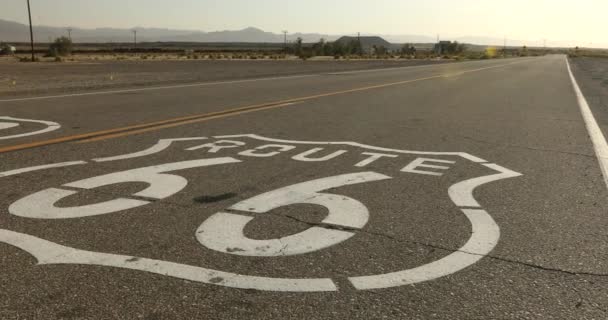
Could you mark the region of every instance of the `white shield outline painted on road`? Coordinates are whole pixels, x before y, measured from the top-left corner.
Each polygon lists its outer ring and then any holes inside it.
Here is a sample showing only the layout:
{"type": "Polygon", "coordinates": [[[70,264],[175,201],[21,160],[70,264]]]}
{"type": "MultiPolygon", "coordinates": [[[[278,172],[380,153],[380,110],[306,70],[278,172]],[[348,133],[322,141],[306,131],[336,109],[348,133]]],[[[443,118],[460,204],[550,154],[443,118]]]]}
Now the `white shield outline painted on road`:
{"type": "Polygon", "coordinates": [[[19,126],[19,122],[23,122],[41,124],[46,126],[46,128],[36,131],[18,134],[6,136],[0,136],[0,140],[4,140],[20,138],[25,137],[42,134],[54,131],[60,129],[61,127],[58,123],[49,121],[37,120],[16,118],[7,116],[2,116],[0,119],[0,129],[6,129],[13,128],[19,126]]]}
{"type": "MultiPolygon", "coordinates": [[[[215,139],[229,139],[246,138],[275,143],[318,146],[337,145],[355,147],[373,151],[426,156],[433,155],[443,155],[458,156],[496,171],[495,174],[474,178],[454,184],[447,189],[449,197],[468,219],[471,224],[471,236],[464,246],[439,260],[414,268],[386,274],[368,275],[347,278],[356,289],[365,290],[389,288],[423,282],[446,276],[462,270],[474,264],[488,255],[497,245],[500,235],[500,229],[490,215],[485,211],[474,197],[473,193],[476,188],[491,182],[521,176],[521,174],[466,153],[456,152],[430,152],[392,149],[372,146],[351,142],[324,142],[281,140],[268,138],[252,134],[243,135],[216,136],[215,139]]],[[[235,288],[268,291],[299,292],[317,292],[338,291],[337,286],[331,278],[279,278],[244,275],[166,261],[139,257],[88,251],[68,247],[29,235],[8,230],[0,229],[0,241],[19,248],[29,253],[37,259],[39,265],[64,264],[92,265],[113,267],[141,271],[203,283],[235,288]]],[[[193,138],[163,139],[148,149],[129,154],[90,160],[94,162],[118,161],[146,156],[164,151],[175,142],[185,141],[206,140],[206,136],[193,138]]],[[[12,170],[0,173],[0,177],[53,168],[88,164],[88,161],[74,161],[12,170]]]]}

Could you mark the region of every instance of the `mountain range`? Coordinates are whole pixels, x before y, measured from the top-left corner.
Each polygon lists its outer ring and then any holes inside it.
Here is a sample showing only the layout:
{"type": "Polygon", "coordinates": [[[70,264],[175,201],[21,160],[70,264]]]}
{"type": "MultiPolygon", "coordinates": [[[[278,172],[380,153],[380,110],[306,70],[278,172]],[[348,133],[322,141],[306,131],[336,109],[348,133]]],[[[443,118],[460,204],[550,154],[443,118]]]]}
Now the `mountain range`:
{"type": "MultiPolygon", "coordinates": [[[[73,41],[91,43],[126,42],[133,42],[133,30],[137,30],[137,42],[237,42],[260,43],[283,43],[284,35],[265,31],[252,27],[241,30],[229,31],[231,30],[207,32],[195,30],[175,30],[169,29],[136,27],[131,29],[105,28],[88,29],[78,28],[72,28],[71,33],[73,41]]],[[[29,27],[24,24],[0,19],[0,41],[9,42],[29,42],[29,27]]],[[[34,26],[35,42],[48,42],[58,37],[68,35],[67,27],[34,26]]],[[[392,43],[433,43],[437,41],[434,37],[422,35],[380,35],[381,37],[392,43]]],[[[336,40],[343,35],[334,35],[314,33],[292,33],[287,36],[288,41],[293,41],[300,37],[305,42],[316,42],[322,38],[328,41],[336,40]]],[[[503,45],[503,39],[490,37],[459,37],[444,40],[450,40],[479,45],[503,45]]],[[[509,40],[508,46],[543,46],[543,40],[529,41],[509,40]]],[[[569,42],[551,42],[550,46],[567,46],[569,42]]],[[[361,34],[366,36],[372,34],[361,34]]]]}

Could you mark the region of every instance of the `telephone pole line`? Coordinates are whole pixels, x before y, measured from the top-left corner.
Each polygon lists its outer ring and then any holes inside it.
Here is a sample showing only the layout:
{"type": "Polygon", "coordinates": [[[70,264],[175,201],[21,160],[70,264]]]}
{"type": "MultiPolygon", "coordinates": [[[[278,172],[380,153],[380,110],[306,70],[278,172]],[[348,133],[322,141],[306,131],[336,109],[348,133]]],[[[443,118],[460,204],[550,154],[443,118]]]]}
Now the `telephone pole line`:
{"type": "Polygon", "coordinates": [[[134,35],[134,49],[137,49],[137,31],[138,30],[134,29],[132,31],[134,35]]]}
{"type": "Polygon", "coordinates": [[[34,42],[33,31],[31,13],[30,2],[31,1],[27,0],[27,4],[29,21],[30,36],[31,52],[31,59],[33,63],[35,61],[34,46],[34,42]]]}
{"type": "Polygon", "coordinates": [[[357,36],[358,40],[358,48],[359,46],[358,51],[360,52],[358,52],[360,56],[363,55],[363,50],[361,40],[360,33],[359,31],[357,36]]]}
{"type": "Polygon", "coordinates": [[[287,41],[287,36],[288,32],[287,30],[283,30],[284,38],[284,51],[286,55],[288,50],[287,41]]]}

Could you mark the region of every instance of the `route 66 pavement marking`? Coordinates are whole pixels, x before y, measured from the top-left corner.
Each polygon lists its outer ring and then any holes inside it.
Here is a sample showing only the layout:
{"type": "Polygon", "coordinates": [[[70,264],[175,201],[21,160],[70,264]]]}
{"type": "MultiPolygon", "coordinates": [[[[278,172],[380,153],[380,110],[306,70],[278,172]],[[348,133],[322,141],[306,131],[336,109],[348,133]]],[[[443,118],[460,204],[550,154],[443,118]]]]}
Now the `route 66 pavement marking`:
{"type": "Polygon", "coordinates": [[[57,130],[62,126],[55,122],[42,120],[25,119],[12,117],[8,116],[0,116],[0,140],[5,140],[14,139],[31,136],[39,135],[57,130]],[[22,123],[32,123],[45,126],[44,128],[37,130],[29,132],[12,134],[8,135],[3,135],[1,130],[5,130],[19,127],[22,123]]]}
{"type": "MultiPolygon", "coordinates": [[[[490,253],[499,241],[500,228],[472,194],[475,189],[487,183],[520,176],[521,174],[467,153],[451,152],[427,152],[384,148],[349,142],[324,142],[281,140],[250,134],[224,136],[161,139],[154,145],[132,153],[108,157],[48,164],[10,170],[0,173],[0,177],[18,176],[26,173],[68,167],[72,170],[82,170],[97,163],[120,161],[146,157],[164,152],[177,145],[188,144],[187,152],[205,151],[206,158],[161,164],[105,174],[38,191],[13,202],[8,209],[10,214],[28,219],[62,220],[107,215],[149,205],[150,201],[168,198],[184,190],[189,182],[178,171],[193,168],[212,171],[214,167],[245,164],[249,159],[267,159],[288,152],[291,161],[317,163],[331,161],[347,153],[360,153],[361,160],[353,165],[352,172],[308,181],[295,181],[290,185],[241,201],[201,222],[195,236],[202,246],[227,255],[265,257],[269,259],[282,256],[310,254],[345,242],[355,235],[354,231],[364,228],[373,214],[362,201],[338,194],[341,187],[359,184],[377,184],[406,175],[422,175],[430,179],[441,177],[458,161],[468,161],[496,172],[490,175],[477,177],[453,184],[446,191],[448,196],[470,222],[471,234],[467,242],[458,250],[438,260],[415,267],[393,272],[348,277],[348,281],[358,290],[381,289],[429,281],[457,272],[474,264],[490,253]],[[325,207],[328,213],[322,224],[332,228],[312,227],[300,233],[274,239],[256,240],[248,238],[243,231],[247,224],[255,218],[248,213],[263,214],[275,208],[291,206],[295,204],[309,204],[325,207]],[[56,207],[56,203],[79,192],[105,186],[130,182],[143,182],[149,184],[147,188],[137,193],[90,205],[70,207],[56,207]],[[415,160],[408,160],[399,172],[381,173],[366,169],[369,165],[382,161],[396,161],[403,156],[415,156],[415,160]],[[342,149],[329,154],[323,152],[326,146],[336,146],[342,149]]],[[[340,290],[332,278],[288,278],[255,276],[148,258],[82,250],[62,245],[30,235],[9,230],[0,230],[0,241],[17,247],[33,255],[40,265],[61,264],[93,265],[129,269],[208,284],[243,289],[291,292],[323,292],[340,290]]]]}

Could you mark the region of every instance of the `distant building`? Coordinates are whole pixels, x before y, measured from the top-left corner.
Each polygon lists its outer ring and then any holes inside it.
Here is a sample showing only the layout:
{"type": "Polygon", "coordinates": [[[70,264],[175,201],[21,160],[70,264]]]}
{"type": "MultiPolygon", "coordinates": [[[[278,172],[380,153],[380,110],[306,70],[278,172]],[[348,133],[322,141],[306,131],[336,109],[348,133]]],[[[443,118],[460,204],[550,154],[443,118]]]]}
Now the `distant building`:
{"type": "Polygon", "coordinates": [[[354,41],[359,41],[360,38],[362,50],[364,54],[371,54],[375,53],[376,48],[384,47],[387,50],[392,51],[394,46],[389,42],[382,38],[377,36],[363,36],[359,37],[347,36],[343,36],[335,41],[335,43],[339,43],[345,46],[354,41]]]}
{"type": "Polygon", "coordinates": [[[0,54],[3,55],[11,55],[16,53],[16,47],[6,44],[1,44],[0,47],[0,54]]]}
{"type": "Polygon", "coordinates": [[[450,41],[440,41],[435,45],[434,50],[435,54],[440,55],[442,55],[447,52],[450,45],[452,45],[452,42],[450,41]]]}

